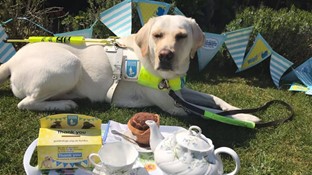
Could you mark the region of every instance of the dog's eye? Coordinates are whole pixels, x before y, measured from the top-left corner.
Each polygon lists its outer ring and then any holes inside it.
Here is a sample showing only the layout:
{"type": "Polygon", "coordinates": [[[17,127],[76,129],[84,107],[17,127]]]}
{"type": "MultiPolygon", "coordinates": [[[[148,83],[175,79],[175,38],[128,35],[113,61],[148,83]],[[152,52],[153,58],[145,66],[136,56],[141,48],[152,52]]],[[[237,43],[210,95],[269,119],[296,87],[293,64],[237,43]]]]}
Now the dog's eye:
{"type": "Polygon", "coordinates": [[[153,36],[158,39],[162,38],[163,37],[163,33],[155,33],[153,36]]]}
{"type": "Polygon", "coordinates": [[[176,36],[176,40],[180,40],[186,38],[187,36],[187,34],[183,33],[178,34],[176,36]]]}

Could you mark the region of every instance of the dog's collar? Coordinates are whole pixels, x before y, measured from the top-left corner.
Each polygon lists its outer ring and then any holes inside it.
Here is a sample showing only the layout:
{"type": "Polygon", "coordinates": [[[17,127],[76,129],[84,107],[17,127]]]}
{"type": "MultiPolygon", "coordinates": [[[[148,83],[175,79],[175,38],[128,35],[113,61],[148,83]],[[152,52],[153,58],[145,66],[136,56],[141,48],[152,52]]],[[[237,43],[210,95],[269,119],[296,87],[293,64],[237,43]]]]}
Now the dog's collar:
{"type": "Polygon", "coordinates": [[[145,69],[143,65],[141,65],[141,66],[137,82],[139,84],[150,88],[163,90],[164,89],[171,89],[175,91],[182,89],[182,88],[185,84],[186,78],[186,76],[173,78],[174,79],[164,79],[151,73],[146,69],[145,69]]]}

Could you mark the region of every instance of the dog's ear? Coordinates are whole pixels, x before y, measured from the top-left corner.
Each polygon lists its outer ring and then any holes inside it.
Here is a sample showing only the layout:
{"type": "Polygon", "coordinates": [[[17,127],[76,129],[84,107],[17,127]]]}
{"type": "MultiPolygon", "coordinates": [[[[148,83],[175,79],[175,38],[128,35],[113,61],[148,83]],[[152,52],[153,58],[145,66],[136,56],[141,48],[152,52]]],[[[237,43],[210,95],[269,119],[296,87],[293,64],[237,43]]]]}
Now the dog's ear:
{"type": "Polygon", "coordinates": [[[195,55],[197,50],[202,46],[203,46],[205,40],[205,36],[201,29],[194,19],[190,18],[188,18],[192,28],[193,42],[193,46],[191,50],[190,57],[193,58],[194,58],[195,55]]]}
{"type": "Polygon", "coordinates": [[[153,24],[155,20],[155,18],[150,18],[146,24],[139,30],[135,36],[135,41],[136,43],[141,49],[142,56],[145,57],[148,53],[149,49],[148,45],[149,45],[148,43],[151,27],[153,24]]]}

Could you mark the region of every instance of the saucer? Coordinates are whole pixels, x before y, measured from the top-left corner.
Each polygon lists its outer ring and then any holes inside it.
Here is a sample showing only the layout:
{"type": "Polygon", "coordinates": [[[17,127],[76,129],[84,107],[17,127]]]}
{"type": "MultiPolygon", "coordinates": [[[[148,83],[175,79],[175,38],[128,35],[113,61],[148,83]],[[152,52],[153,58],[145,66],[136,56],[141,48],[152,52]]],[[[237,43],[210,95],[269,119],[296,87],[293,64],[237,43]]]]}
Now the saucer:
{"type": "MultiPolygon", "coordinates": [[[[149,173],[147,171],[138,160],[137,161],[134,165],[132,169],[129,173],[123,174],[124,175],[130,175],[128,174],[135,175],[149,175],[149,173]]],[[[93,174],[94,175],[109,175],[104,172],[101,172],[94,168],[92,172],[93,174]]],[[[123,175],[121,174],[110,174],[113,175],[123,175]]]]}

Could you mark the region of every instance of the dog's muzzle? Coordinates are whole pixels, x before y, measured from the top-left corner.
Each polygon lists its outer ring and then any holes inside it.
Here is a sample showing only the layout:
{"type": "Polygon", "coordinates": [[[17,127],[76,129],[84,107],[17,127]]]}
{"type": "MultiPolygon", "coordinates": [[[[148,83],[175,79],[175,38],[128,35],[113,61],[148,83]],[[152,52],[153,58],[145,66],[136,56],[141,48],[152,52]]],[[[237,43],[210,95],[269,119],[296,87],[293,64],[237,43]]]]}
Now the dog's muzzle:
{"type": "Polygon", "coordinates": [[[173,52],[168,49],[162,49],[159,53],[158,58],[159,56],[159,67],[156,69],[161,70],[172,70],[172,61],[174,57],[174,52],[173,52]]]}

